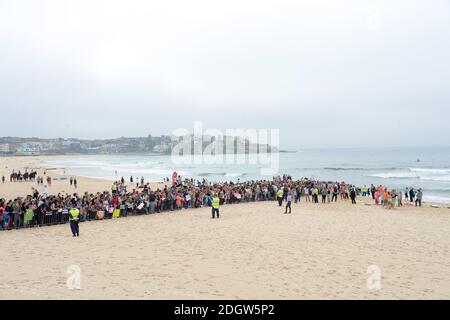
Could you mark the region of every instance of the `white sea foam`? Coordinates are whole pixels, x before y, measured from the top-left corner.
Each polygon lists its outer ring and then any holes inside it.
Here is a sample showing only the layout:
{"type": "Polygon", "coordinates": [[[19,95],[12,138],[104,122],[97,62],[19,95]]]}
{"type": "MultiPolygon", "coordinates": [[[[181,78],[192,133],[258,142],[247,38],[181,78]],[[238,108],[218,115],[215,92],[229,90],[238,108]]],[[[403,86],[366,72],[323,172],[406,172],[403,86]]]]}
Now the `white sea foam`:
{"type": "Polygon", "coordinates": [[[386,173],[382,173],[368,174],[365,176],[374,177],[387,179],[396,178],[402,179],[409,178],[413,178],[420,179],[420,177],[417,173],[409,172],[390,172],[386,173]]]}
{"type": "Polygon", "coordinates": [[[435,181],[439,181],[446,182],[450,181],[450,175],[445,175],[447,176],[424,176],[419,178],[423,180],[435,181]]]}
{"type": "Polygon", "coordinates": [[[443,174],[450,174],[450,169],[445,168],[410,168],[409,170],[412,172],[426,173],[431,174],[438,174],[436,175],[443,174]]]}
{"type": "Polygon", "coordinates": [[[450,198],[446,197],[435,196],[425,195],[424,194],[423,201],[426,202],[444,203],[450,204],[450,198]]]}
{"type": "Polygon", "coordinates": [[[225,176],[228,177],[239,177],[243,176],[243,173],[226,173],[225,176]]]}
{"type": "Polygon", "coordinates": [[[442,168],[406,168],[408,169],[399,170],[388,172],[375,173],[371,174],[367,174],[366,176],[387,179],[414,179],[432,181],[444,181],[442,182],[450,181],[450,169],[442,168]]]}

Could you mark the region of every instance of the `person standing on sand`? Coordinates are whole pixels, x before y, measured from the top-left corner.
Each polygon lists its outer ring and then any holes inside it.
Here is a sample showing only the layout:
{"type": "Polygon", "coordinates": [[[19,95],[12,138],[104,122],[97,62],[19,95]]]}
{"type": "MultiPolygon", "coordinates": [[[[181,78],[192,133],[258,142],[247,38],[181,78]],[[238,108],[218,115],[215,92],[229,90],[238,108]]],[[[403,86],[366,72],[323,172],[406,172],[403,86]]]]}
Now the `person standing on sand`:
{"type": "Polygon", "coordinates": [[[404,206],[403,205],[403,194],[401,190],[400,190],[398,194],[398,207],[404,206]]]}
{"type": "Polygon", "coordinates": [[[389,198],[390,196],[387,188],[384,189],[383,198],[383,206],[387,208],[389,203],[389,198]]]}
{"type": "Polygon", "coordinates": [[[74,178],[70,177],[70,186],[74,185],[73,184],[73,179],[74,178]]]}
{"type": "Polygon", "coordinates": [[[295,191],[296,192],[295,195],[295,203],[300,202],[301,196],[301,186],[299,185],[297,185],[295,191]]]}
{"type": "Polygon", "coordinates": [[[7,225],[7,221],[6,220],[8,219],[7,216],[4,206],[3,200],[0,200],[0,229],[5,229],[3,228],[7,225]],[[6,217],[5,219],[3,218],[6,217]]]}
{"type": "Polygon", "coordinates": [[[71,231],[73,235],[73,237],[78,237],[79,235],[79,220],[80,210],[76,207],[73,204],[72,207],[69,211],[69,218],[71,231]]]}
{"type": "Polygon", "coordinates": [[[114,182],[111,187],[111,192],[113,196],[116,195],[117,191],[117,186],[116,182],[114,182]]]}
{"type": "Polygon", "coordinates": [[[422,202],[423,194],[422,189],[419,189],[417,194],[416,197],[415,204],[417,208],[417,206],[421,207],[422,206],[422,202]]]}
{"type": "Polygon", "coordinates": [[[310,189],[307,187],[304,188],[305,202],[309,202],[311,201],[310,196],[310,189]]]}
{"type": "Polygon", "coordinates": [[[283,189],[283,200],[284,200],[286,199],[289,192],[289,189],[286,185],[283,189]]]}
{"type": "Polygon", "coordinates": [[[314,203],[318,204],[319,202],[318,197],[319,191],[317,187],[315,186],[313,189],[313,203],[314,203]]]}
{"type": "Polygon", "coordinates": [[[414,202],[416,194],[415,196],[415,193],[414,188],[411,187],[409,193],[410,198],[410,202],[414,202]]]}
{"type": "Polygon", "coordinates": [[[78,179],[74,178],[73,183],[75,190],[77,187],[77,180],[78,179]]]}
{"type": "Polygon", "coordinates": [[[326,203],[326,199],[328,191],[327,187],[325,186],[327,185],[323,185],[321,190],[322,202],[324,204],[326,203]]]}
{"type": "Polygon", "coordinates": [[[17,199],[13,202],[12,206],[13,214],[13,225],[16,229],[22,226],[23,221],[22,218],[23,214],[21,211],[21,206],[20,201],[21,200],[17,199]]]}
{"type": "Polygon", "coordinates": [[[337,185],[335,184],[331,189],[332,196],[331,197],[331,202],[337,202],[337,196],[339,192],[338,189],[337,185]]]}
{"type": "Polygon", "coordinates": [[[390,193],[389,199],[387,207],[387,209],[394,209],[397,202],[397,195],[395,190],[392,190],[390,193]]]}
{"type": "Polygon", "coordinates": [[[350,192],[350,197],[352,201],[352,204],[356,204],[356,192],[355,188],[352,188],[350,192]]]}
{"type": "Polygon", "coordinates": [[[280,207],[282,206],[283,198],[283,193],[284,193],[282,188],[280,188],[277,192],[277,197],[278,203],[280,207]]]}
{"type": "Polygon", "coordinates": [[[215,214],[217,214],[217,219],[219,219],[219,212],[220,200],[216,193],[212,201],[212,219],[215,219],[215,214]]]}
{"type": "Polygon", "coordinates": [[[288,208],[289,210],[289,214],[291,214],[291,206],[292,198],[292,194],[289,192],[286,197],[286,200],[287,202],[284,214],[287,214],[288,208]]]}
{"type": "Polygon", "coordinates": [[[5,183],[5,176],[2,176],[2,183],[5,183]]]}

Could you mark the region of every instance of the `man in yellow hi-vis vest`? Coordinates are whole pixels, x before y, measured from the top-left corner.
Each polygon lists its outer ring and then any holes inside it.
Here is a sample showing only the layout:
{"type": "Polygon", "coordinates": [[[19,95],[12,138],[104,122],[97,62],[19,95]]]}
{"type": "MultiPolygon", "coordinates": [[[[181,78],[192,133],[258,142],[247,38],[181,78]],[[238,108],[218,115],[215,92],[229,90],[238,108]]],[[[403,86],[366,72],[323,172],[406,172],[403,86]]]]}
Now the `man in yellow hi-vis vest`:
{"type": "Polygon", "coordinates": [[[115,182],[112,184],[111,191],[112,189],[112,195],[115,195],[117,192],[117,186],[115,182]]]}
{"type": "Polygon", "coordinates": [[[220,200],[217,194],[213,197],[212,204],[212,216],[213,220],[215,218],[215,214],[217,214],[217,218],[219,218],[219,210],[220,200]]]}
{"type": "Polygon", "coordinates": [[[69,216],[70,226],[73,236],[73,237],[78,236],[79,236],[79,219],[80,211],[78,208],[74,207],[72,207],[69,211],[69,216]]]}
{"type": "Polygon", "coordinates": [[[283,193],[283,188],[280,187],[280,188],[277,193],[277,198],[279,206],[281,207],[282,206],[284,191],[283,193]]]}

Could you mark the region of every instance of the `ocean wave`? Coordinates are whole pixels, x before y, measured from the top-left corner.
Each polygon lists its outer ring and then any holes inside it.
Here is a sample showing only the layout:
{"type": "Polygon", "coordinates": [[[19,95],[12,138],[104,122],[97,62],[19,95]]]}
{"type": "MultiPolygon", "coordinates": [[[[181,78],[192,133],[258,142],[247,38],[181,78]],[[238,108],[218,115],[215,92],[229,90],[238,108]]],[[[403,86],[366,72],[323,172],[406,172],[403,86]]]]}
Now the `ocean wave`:
{"type": "Polygon", "coordinates": [[[307,171],[314,170],[318,170],[339,171],[365,171],[384,170],[401,170],[405,168],[391,167],[378,167],[374,168],[368,167],[305,167],[301,168],[297,167],[298,168],[294,168],[294,170],[307,171]]]}
{"type": "Polygon", "coordinates": [[[203,177],[214,176],[218,176],[233,177],[240,177],[248,175],[247,173],[236,173],[218,172],[208,172],[204,173],[198,173],[197,176],[203,177]]]}
{"type": "Polygon", "coordinates": [[[380,170],[393,170],[402,169],[400,168],[372,168],[354,167],[326,167],[322,169],[324,170],[337,171],[361,171],[380,170]]]}
{"type": "MultiPolygon", "coordinates": [[[[142,175],[150,175],[163,176],[168,177],[172,175],[174,171],[173,170],[165,169],[152,168],[148,168],[146,169],[138,169],[130,170],[130,173],[142,175]]],[[[177,169],[177,174],[183,176],[187,176],[190,174],[189,173],[182,171],[178,171],[177,169]]]]}
{"type": "Polygon", "coordinates": [[[197,175],[201,177],[215,176],[218,175],[223,176],[227,174],[225,172],[221,173],[207,172],[203,172],[205,173],[198,173],[197,175]]]}
{"type": "Polygon", "coordinates": [[[430,196],[425,194],[423,197],[423,201],[425,202],[429,202],[444,203],[450,204],[450,197],[444,197],[434,196],[430,196]]]}
{"type": "Polygon", "coordinates": [[[435,175],[444,174],[450,174],[450,169],[438,168],[410,168],[408,169],[412,172],[426,173],[431,174],[437,174],[435,175]]]}
{"type": "Polygon", "coordinates": [[[420,177],[421,180],[438,181],[449,182],[450,180],[450,175],[447,175],[447,176],[425,177],[420,177]]]}
{"type": "Polygon", "coordinates": [[[225,176],[228,177],[240,177],[245,176],[248,174],[244,173],[226,173],[225,176]]]}
{"type": "Polygon", "coordinates": [[[386,173],[380,173],[368,174],[365,176],[371,177],[387,179],[420,179],[420,176],[415,173],[409,172],[390,172],[386,173]]]}
{"type": "Polygon", "coordinates": [[[405,172],[396,172],[380,173],[368,174],[365,176],[371,177],[387,179],[414,179],[430,181],[440,181],[445,182],[450,181],[450,175],[436,175],[424,174],[420,174],[420,172],[412,172],[409,171],[405,172]]]}
{"type": "Polygon", "coordinates": [[[450,187],[448,188],[423,188],[424,191],[429,192],[438,193],[442,193],[449,194],[450,197],[450,187]]]}

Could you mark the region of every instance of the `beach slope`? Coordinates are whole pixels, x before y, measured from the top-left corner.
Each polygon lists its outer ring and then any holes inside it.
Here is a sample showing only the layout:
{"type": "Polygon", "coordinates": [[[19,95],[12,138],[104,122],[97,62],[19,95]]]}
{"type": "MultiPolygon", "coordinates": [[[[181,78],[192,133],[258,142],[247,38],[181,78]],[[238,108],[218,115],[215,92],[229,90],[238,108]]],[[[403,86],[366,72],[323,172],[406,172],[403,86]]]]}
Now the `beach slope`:
{"type": "Polygon", "coordinates": [[[450,299],[450,213],[448,209],[406,207],[390,211],[377,207],[360,204],[353,206],[348,203],[317,205],[304,203],[293,205],[293,215],[287,215],[273,202],[256,203],[222,206],[220,220],[211,220],[209,208],[186,210],[143,216],[136,216],[105,221],[84,222],[80,224],[81,236],[73,239],[67,225],[0,232],[2,256],[0,263],[0,299],[133,299],[390,299],[450,299]],[[79,268],[81,290],[69,290],[67,282],[79,268]]]}

